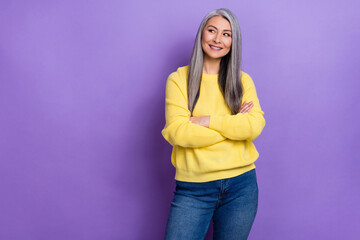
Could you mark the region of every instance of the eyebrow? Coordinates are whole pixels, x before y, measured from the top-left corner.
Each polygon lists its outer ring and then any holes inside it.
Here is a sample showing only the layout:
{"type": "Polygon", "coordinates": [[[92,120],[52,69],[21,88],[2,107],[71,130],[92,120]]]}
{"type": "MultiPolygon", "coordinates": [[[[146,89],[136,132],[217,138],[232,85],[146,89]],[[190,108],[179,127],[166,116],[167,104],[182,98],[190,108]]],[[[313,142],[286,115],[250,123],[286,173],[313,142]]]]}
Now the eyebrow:
{"type": "MultiPolygon", "coordinates": [[[[207,27],[212,27],[216,29],[218,28],[214,27],[216,26],[210,25],[207,27]]],[[[230,31],[231,33],[231,30],[225,29],[223,30],[226,31],[230,31]]]]}

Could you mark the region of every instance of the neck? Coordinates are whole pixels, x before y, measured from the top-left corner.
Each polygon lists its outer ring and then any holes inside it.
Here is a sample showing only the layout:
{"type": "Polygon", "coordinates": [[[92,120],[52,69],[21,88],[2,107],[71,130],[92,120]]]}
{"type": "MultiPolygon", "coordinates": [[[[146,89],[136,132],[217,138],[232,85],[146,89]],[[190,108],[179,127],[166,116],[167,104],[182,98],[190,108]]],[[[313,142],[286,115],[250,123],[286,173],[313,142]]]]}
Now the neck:
{"type": "Polygon", "coordinates": [[[203,68],[203,72],[207,74],[217,74],[219,73],[220,65],[221,58],[216,59],[212,58],[210,58],[206,55],[204,55],[203,68]]]}

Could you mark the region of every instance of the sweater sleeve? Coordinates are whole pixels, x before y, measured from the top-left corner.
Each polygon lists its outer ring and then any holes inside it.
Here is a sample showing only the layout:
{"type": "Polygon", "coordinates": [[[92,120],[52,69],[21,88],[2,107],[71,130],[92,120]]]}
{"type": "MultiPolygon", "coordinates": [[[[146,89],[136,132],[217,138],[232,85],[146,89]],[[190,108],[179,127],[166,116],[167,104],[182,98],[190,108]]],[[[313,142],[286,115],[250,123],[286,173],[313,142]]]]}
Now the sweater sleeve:
{"type": "Polygon", "coordinates": [[[186,82],[181,82],[176,71],[168,77],[166,85],[165,114],[166,122],[165,126],[161,132],[164,138],[173,146],[177,145],[182,147],[195,148],[208,146],[227,139],[216,131],[191,122],[190,119],[191,114],[188,109],[186,92],[187,94],[187,89],[186,82]]]}
{"type": "Polygon", "coordinates": [[[253,106],[249,113],[238,113],[235,115],[225,114],[227,115],[211,115],[210,117],[209,128],[215,130],[219,132],[226,137],[232,140],[248,140],[252,141],[256,139],[260,134],[265,126],[264,112],[262,111],[257,95],[255,86],[250,76],[246,73],[244,73],[243,80],[244,92],[242,101],[247,103],[251,101],[253,102],[253,106]]]}

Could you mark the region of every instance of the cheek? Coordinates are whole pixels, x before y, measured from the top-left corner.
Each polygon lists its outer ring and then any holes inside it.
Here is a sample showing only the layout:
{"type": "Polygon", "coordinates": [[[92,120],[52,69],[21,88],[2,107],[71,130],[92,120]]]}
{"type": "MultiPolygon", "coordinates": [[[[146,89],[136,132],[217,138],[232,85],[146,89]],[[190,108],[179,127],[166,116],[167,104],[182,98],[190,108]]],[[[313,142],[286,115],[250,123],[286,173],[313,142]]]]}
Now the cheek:
{"type": "Polygon", "coordinates": [[[205,49],[208,44],[209,40],[208,36],[204,35],[203,34],[202,42],[201,42],[203,49],[204,47],[205,49]]]}
{"type": "Polygon", "coordinates": [[[204,48],[206,44],[205,41],[204,37],[201,42],[202,49],[203,48],[204,48]]]}
{"type": "Polygon", "coordinates": [[[231,38],[229,41],[228,40],[226,44],[228,48],[231,48],[232,42],[231,38]]]}
{"type": "Polygon", "coordinates": [[[203,34],[202,41],[204,43],[206,43],[208,40],[208,35],[207,34],[203,34]]]}

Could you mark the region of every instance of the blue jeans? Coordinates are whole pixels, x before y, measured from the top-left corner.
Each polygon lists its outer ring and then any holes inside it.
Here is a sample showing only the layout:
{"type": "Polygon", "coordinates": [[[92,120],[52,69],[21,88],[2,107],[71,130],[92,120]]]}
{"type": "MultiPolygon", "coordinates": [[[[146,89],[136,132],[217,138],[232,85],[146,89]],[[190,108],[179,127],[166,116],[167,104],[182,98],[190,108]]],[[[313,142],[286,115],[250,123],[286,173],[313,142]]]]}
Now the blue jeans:
{"type": "Polygon", "coordinates": [[[171,205],[166,228],[165,235],[165,240],[203,240],[206,235],[212,219],[213,221],[213,240],[246,240],[249,234],[257,212],[258,204],[258,188],[255,168],[238,176],[230,178],[200,183],[190,182],[176,181],[176,188],[171,205]]]}

